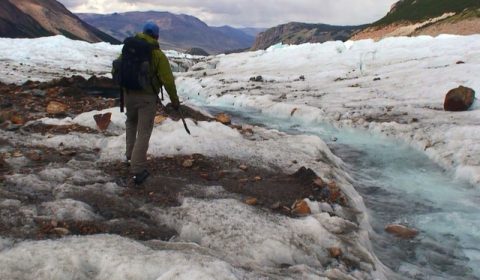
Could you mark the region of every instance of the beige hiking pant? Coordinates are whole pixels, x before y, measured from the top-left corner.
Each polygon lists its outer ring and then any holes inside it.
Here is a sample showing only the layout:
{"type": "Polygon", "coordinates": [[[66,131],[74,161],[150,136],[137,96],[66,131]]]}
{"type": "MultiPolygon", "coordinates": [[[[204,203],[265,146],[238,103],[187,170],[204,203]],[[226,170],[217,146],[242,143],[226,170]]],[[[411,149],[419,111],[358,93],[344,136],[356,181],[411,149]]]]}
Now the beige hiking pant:
{"type": "Polygon", "coordinates": [[[149,145],[149,141],[152,133],[156,111],[157,101],[157,95],[148,92],[128,90],[128,91],[125,95],[125,102],[127,119],[126,122],[126,157],[131,160],[130,172],[133,174],[138,174],[147,168],[147,153],[149,145]]]}

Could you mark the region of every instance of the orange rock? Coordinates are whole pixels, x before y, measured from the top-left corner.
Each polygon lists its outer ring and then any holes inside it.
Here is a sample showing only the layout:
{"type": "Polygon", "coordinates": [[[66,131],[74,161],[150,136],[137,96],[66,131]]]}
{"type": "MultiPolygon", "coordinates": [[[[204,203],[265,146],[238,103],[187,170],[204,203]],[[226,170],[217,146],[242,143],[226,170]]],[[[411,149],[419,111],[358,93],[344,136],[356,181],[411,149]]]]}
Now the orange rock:
{"type": "Polygon", "coordinates": [[[260,176],[256,176],[252,179],[254,179],[254,181],[261,181],[262,179],[262,177],[260,176]]]}
{"type": "Polygon", "coordinates": [[[94,119],[96,123],[98,128],[102,131],[105,131],[108,127],[111,122],[111,117],[112,113],[108,112],[110,113],[100,114],[94,115],[94,119]]]}
{"type": "Polygon", "coordinates": [[[332,248],[328,248],[329,253],[332,258],[337,258],[342,256],[343,254],[342,250],[340,248],[336,247],[330,247],[332,248]]]}
{"type": "Polygon", "coordinates": [[[291,212],[294,214],[301,216],[303,216],[311,214],[311,210],[305,200],[298,200],[293,204],[291,212]]]}
{"type": "Polygon", "coordinates": [[[219,122],[225,125],[227,125],[231,124],[231,120],[230,116],[224,113],[219,113],[221,114],[216,115],[215,119],[219,122]]]}
{"type": "Polygon", "coordinates": [[[23,125],[25,124],[25,120],[22,116],[18,115],[13,115],[10,119],[11,122],[16,125],[23,125]]]}
{"type": "Polygon", "coordinates": [[[418,231],[414,229],[409,228],[405,226],[396,224],[390,224],[392,225],[388,225],[385,227],[385,231],[396,236],[400,238],[408,239],[412,239],[418,235],[418,231]]]}
{"type": "Polygon", "coordinates": [[[159,124],[166,120],[167,118],[167,117],[162,115],[158,115],[156,116],[155,117],[154,122],[155,124],[159,124]]]}
{"type": "Polygon", "coordinates": [[[48,114],[60,114],[64,113],[68,110],[69,106],[63,103],[55,101],[52,101],[48,103],[46,110],[48,114]]]}
{"type": "Polygon", "coordinates": [[[246,199],[245,203],[249,205],[257,205],[258,201],[257,198],[249,198],[247,199],[246,199]]]}

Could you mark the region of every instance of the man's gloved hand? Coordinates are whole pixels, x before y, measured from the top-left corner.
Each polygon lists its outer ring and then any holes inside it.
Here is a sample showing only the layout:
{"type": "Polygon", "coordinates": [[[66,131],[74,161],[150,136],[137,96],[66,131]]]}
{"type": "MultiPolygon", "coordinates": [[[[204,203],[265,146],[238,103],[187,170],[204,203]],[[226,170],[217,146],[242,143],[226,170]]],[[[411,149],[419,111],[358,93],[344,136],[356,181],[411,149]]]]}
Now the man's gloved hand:
{"type": "Polygon", "coordinates": [[[173,100],[171,103],[174,110],[178,111],[180,107],[180,102],[177,100],[173,100]]]}

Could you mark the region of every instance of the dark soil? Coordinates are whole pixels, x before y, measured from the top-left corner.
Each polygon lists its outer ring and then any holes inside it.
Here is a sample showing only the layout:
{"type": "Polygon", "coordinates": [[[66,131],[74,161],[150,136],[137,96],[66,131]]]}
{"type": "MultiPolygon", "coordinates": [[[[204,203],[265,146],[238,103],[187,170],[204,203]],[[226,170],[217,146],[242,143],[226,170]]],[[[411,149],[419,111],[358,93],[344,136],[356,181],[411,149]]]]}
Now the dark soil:
{"type": "MultiPolygon", "coordinates": [[[[296,201],[306,198],[340,204],[347,207],[347,202],[334,183],[324,183],[310,170],[303,168],[294,174],[286,174],[279,170],[248,165],[248,163],[226,158],[209,158],[202,155],[182,156],[154,158],[149,161],[150,177],[141,188],[134,188],[127,165],[122,162],[114,162],[106,164],[97,164],[98,169],[111,176],[112,181],[125,188],[118,196],[98,188],[73,188],[65,198],[87,203],[102,220],[96,221],[60,221],[28,216],[16,205],[0,206],[0,236],[21,239],[45,239],[56,238],[68,235],[86,235],[104,233],[116,234],[138,240],[162,239],[168,240],[177,234],[175,230],[157,222],[141,209],[148,204],[162,208],[180,206],[180,197],[191,196],[202,199],[205,194],[201,187],[221,186],[234,197],[266,211],[272,211],[293,217],[292,206],[296,201]],[[192,164],[184,164],[189,160],[192,164]],[[196,189],[192,190],[192,184],[196,189]]],[[[105,98],[116,91],[109,79],[91,77],[88,81],[80,77],[71,77],[46,83],[28,82],[21,86],[0,84],[0,129],[7,129],[23,135],[30,133],[50,134],[87,133],[100,133],[99,131],[76,125],[56,126],[33,123],[25,126],[25,122],[45,117],[73,117],[84,112],[109,108],[117,103],[116,98],[105,98]],[[46,113],[46,106],[51,100],[60,101],[70,107],[63,115],[51,116],[46,113]]],[[[37,208],[43,203],[56,200],[51,191],[32,191],[22,186],[11,186],[5,180],[5,176],[15,174],[35,174],[51,166],[63,166],[73,159],[78,161],[91,162],[98,158],[98,149],[85,150],[66,148],[60,146],[54,149],[41,146],[23,146],[0,138],[0,198],[20,201],[22,206],[37,208]],[[8,165],[8,158],[21,158],[26,162],[19,169],[8,165]]],[[[182,105],[183,116],[198,121],[211,121],[213,119],[182,105]]],[[[181,114],[169,106],[159,107],[158,114],[167,115],[174,119],[180,118],[181,114]]],[[[241,126],[231,127],[241,130],[241,126]]]]}

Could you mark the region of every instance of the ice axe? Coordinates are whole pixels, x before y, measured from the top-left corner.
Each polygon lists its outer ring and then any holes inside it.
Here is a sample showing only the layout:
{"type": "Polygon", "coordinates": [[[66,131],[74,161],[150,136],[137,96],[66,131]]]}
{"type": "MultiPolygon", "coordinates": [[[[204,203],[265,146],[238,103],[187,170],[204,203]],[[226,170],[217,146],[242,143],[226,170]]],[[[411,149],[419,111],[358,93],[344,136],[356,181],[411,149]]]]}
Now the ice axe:
{"type": "MultiPolygon", "coordinates": [[[[183,123],[185,129],[188,134],[191,135],[191,133],[187,125],[182,111],[179,105],[178,111],[180,115],[180,117],[183,123]]],[[[162,99],[163,101],[163,87],[161,87],[160,89],[161,91],[162,99]]],[[[159,98],[159,102],[163,107],[163,104],[162,104],[160,99],[159,98]]]]}
{"type": "Polygon", "coordinates": [[[181,108],[179,106],[178,110],[180,114],[180,116],[181,118],[185,129],[188,134],[191,135],[190,130],[189,130],[183,115],[181,108]]]}

